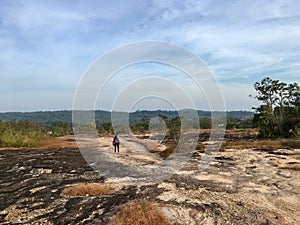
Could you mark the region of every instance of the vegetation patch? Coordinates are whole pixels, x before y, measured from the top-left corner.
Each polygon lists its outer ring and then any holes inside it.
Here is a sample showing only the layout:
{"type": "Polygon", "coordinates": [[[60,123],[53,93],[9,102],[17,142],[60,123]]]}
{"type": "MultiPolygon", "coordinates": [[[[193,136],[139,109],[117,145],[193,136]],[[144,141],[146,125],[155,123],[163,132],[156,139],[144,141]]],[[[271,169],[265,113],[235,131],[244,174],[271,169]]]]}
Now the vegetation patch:
{"type": "Polygon", "coordinates": [[[225,140],[222,144],[222,149],[282,149],[280,148],[289,149],[300,149],[300,140],[291,139],[285,138],[275,138],[273,139],[254,139],[250,140],[246,139],[240,139],[232,141],[230,140],[225,140]]]}
{"type": "Polygon", "coordinates": [[[115,217],[113,217],[110,221],[108,225],[147,225],[171,225],[171,224],[165,215],[159,210],[158,205],[147,201],[136,201],[136,202],[128,204],[122,207],[115,217]]]}
{"type": "Polygon", "coordinates": [[[240,140],[230,141],[226,141],[222,143],[222,148],[225,149],[275,149],[282,148],[284,147],[283,140],[281,139],[258,139],[252,140],[242,139],[240,140]]]}
{"type": "Polygon", "coordinates": [[[34,147],[38,145],[38,141],[42,136],[42,132],[40,129],[30,122],[25,121],[13,122],[4,122],[0,121],[0,147],[34,147]]]}
{"type": "Polygon", "coordinates": [[[65,188],[62,193],[66,196],[93,196],[104,195],[109,194],[112,190],[113,189],[109,186],[105,184],[95,183],[82,183],[78,184],[71,186],[65,188]]]}
{"type": "Polygon", "coordinates": [[[283,144],[283,145],[287,147],[297,149],[295,148],[300,149],[300,140],[295,140],[291,139],[291,140],[284,141],[283,144]]]}
{"type": "Polygon", "coordinates": [[[204,152],[205,148],[205,145],[200,142],[198,142],[196,148],[196,150],[203,150],[204,152]]]}
{"type": "Polygon", "coordinates": [[[273,80],[269,77],[265,77],[261,82],[256,82],[254,85],[255,90],[257,91],[257,95],[253,96],[262,103],[256,110],[253,121],[254,125],[259,128],[259,136],[264,138],[285,137],[295,137],[300,135],[300,86],[296,83],[287,84],[278,80],[273,80]]]}
{"type": "Polygon", "coordinates": [[[177,146],[177,143],[171,143],[173,144],[169,144],[164,151],[159,152],[160,157],[164,158],[164,159],[171,155],[175,150],[177,146]]]}

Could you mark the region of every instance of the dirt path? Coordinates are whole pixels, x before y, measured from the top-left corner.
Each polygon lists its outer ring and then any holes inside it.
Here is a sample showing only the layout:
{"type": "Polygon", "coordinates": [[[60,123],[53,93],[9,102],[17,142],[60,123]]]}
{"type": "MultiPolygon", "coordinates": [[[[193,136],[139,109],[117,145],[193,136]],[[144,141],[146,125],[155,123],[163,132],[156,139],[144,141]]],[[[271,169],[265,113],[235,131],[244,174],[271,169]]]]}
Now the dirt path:
{"type": "Polygon", "coordinates": [[[142,143],[137,142],[136,138],[120,137],[120,152],[118,153],[114,153],[114,148],[111,144],[111,138],[107,137],[103,137],[101,138],[100,139],[100,145],[103,149],[104,147],[105,152],[108,152],[115,157],[115,160],[123,164],[125,164],[131,166],[135,166],[150,165],[155,163],[159,163],[162,159],[157,155],[150,152],[146,145],[140,144],[142,143]]]}

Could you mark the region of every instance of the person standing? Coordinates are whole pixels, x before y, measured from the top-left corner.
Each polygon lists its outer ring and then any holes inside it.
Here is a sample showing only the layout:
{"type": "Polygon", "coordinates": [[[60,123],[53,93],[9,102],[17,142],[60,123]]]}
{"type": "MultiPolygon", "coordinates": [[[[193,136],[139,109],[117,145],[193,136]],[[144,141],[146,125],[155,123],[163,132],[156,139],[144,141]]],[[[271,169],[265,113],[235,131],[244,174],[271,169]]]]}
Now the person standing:
{"type": "Polygon", "coordinates": [[[119,154],[119,146],[120,142],[118,138],[118,134],[115,134],[114,138],[113,139],[114,151],[116,154],[117,150],[119,154]]]}

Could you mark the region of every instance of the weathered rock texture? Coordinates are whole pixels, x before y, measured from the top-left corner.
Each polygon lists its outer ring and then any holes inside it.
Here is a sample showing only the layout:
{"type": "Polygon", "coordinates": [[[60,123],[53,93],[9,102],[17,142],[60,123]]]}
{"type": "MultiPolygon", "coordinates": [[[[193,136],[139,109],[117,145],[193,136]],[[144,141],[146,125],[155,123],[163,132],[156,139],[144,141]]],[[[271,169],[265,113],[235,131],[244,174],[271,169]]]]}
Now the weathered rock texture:
{"type": "MultiPolygon", "coordinates": [[[[300,224],[300,150],[274,150],[270,151],[254,150],[225,150],[217,153],[216,157],[209,167],[204,170],[197,168],[205,153],[196,152],[183,170],[160,184],[137,185],[128,183],[114,183],[115,188],[110,195],[92,197],[88,196],[80,197],[67,197],[62,195],[62,189],[68,185],[84,182],[113,182],[112,178],[108,180],[101,176],[90,168],[81,155],[78,149],[51,149],[49,150],[6,150],[0,151],[0,224],[107,224],[112,215],[116,213],[122,205],[137,199],[146,199],[160,204],[160,208],[174,224],[221,224],[300,224]]],[[[126,151],[121,152],[117,158],[125,163],[131,161],[125,158],[135,154],[126,154],[126,151]]],[[[138,163],[140,159],[136,157],[134,161],[138,163]]],[[[141,164],[145,164],[145,160],[141,160],[141,164]]]]}

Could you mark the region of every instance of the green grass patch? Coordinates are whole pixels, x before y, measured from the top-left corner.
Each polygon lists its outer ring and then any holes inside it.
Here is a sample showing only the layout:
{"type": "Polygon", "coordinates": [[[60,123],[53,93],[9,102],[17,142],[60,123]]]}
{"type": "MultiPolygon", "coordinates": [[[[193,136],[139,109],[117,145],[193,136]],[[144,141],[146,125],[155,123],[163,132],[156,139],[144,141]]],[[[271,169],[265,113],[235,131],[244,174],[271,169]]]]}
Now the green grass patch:
{"type": "Polygon", "coordinates": [[[0,147],[28,147],[28,148],[37,146],[38,145],[38,141],[42,136],[42,132],[38,129],[40,128],[36,127],[31,123],[23,121],[17,122],[1,122],[0,120],[0,147]]]}
{"type": "Polygon", "coordinates": [[[35,133],[29,132],[30,133],[16,132],[6,132],[2,134],[0,138],[0,146],[3,147],[35,147],[38,145],[38,141],[40,137],[40,135],[35,133]]]}

